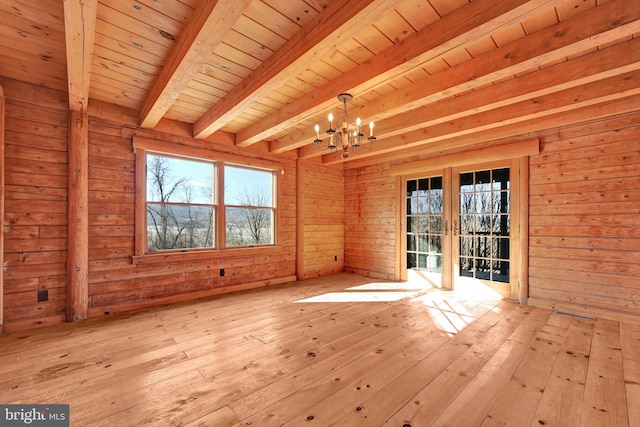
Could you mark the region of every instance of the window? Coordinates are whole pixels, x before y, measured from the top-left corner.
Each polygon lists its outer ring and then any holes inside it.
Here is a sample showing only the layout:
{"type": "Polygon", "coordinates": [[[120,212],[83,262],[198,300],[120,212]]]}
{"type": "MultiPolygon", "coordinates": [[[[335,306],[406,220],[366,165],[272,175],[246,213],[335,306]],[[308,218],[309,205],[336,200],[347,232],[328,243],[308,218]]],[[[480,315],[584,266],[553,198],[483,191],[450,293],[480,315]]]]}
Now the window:
{"type": "Polygon", "coordinates": [[[231,247],[260,245],[273,243],[274,217],[273,189],[274,173],[270,171],[251,169],[242,167],[225,165],[224,169],[225,183],[224,193],[226,246],[231,247]]]}
{"type": "Polygon", "coordinates": [[[176,145],[133,137],[136,151],[136,256],[155,254],[207,251],[272,246],[276,245],[276,232],[277,170],[282,169],[278,163],[225,153],[218,153],[195,148],[180,147],[183,151],[176,152],[176,145]]]}
{"type": "Polygon", "coordinates": [[[146,164],[147,250],[151,252],[163,250],[198,248],[215,248],[215,198],[214,190],[215,164],[188,159],[176,158],[154,153],[147,153],[146,164]]]}

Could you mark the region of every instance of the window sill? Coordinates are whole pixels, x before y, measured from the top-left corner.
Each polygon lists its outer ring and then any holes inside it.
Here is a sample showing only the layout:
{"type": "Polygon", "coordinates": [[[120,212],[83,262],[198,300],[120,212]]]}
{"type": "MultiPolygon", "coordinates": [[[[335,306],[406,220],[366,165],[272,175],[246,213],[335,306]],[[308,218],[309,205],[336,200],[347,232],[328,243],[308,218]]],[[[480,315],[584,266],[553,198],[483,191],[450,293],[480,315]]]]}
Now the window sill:
{"type": "Polygon", "coordinates": [[[193,260],[200,260],[230,258],[276,254],[281,252],[282,246],[261,246],[259,247],[246,247],[234,249],[196,251],[161,253],[154,253],[142,255],[135,255],[131,257],[134,265],[154,264],[158,263],[177,262],[193,260]]]}

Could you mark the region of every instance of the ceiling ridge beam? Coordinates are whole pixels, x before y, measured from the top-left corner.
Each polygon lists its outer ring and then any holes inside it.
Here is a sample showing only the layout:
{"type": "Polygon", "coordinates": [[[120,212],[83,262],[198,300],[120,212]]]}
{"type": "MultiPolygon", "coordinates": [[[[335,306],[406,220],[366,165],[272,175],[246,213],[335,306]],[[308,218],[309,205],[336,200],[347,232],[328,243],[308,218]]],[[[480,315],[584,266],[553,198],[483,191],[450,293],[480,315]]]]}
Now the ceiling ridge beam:
{"type": "Polygon", "coordinates": [[[282,131],[298,121],[306,119],[315,114],[318,109],[324,110],[334,105],[337,94],[344,92],[356,93],[364,90],[364,86],[375,80],[377,85],[381,85],[389,80],[457,47],[466,42],[486,36],[497,29],[521,19],[541,7],[550,3],[558,3],[562,0],[504,0],[497,2],[493,0],[482,0],[471,2],[382,52],[375,57],[359,65],[320,87],[312,93],[286,106],[276,113],[238,133],[237,145],[249,145],[282,131]]]}
{"type": "MultiPolygon", "coordinates": [[[[221,128],[240,115],[248,108],[299,74],[299,67],[323,57],[333,51],[340,40],[350,38],[378,19],[395,6],[397,0],[336,0],[286,42],[286,43],[258,67],[239,85],[194,123],[194,138],[204,138],[221,128]]],[[[242,147],[250,144],[237,144],[242,147]]]]}
{"type": "MultiPolygon", "coordinates": [[[[631,36],[640,31],[640,3],[632,6],[621,0],[615,0],[544,29],[436,74],[423,81],[418,82],[388,94],[382,99],[352,110],[351,114],[368,117],[376,111],[376,120],[415,109],[473,90],[546,64],[561,60],[598,47],[609,42],[631,36]]],[[[306,145],[316,137],[312,128],[302,136],[293,135],[271,144],[273,152],[281,152],[283,146],[295,148],[306,145]]],[[[301,157],[317,156],[317,150],[313,151],[314,146],[300,148],[301,157]]]]}
{"type": "Polygon", "coordinates": [[[95,34],[97,7],[97,0],[64,0],[64,14],[66,54],[67,81],[69,101],[69,107],[71,111],[86,111],[88,106],[91,71],[91,66],[95,34]]]}
{"type": "Polygon", "coordinates": [[[227,32],[231,29],[247,7],[251,0],[203,0],[199,5],[173,50],[152,88],[142,107],[139,118],[140,126],[144,128],[154,128],[172,106],[189,83],[198,72],[227,32]]]}

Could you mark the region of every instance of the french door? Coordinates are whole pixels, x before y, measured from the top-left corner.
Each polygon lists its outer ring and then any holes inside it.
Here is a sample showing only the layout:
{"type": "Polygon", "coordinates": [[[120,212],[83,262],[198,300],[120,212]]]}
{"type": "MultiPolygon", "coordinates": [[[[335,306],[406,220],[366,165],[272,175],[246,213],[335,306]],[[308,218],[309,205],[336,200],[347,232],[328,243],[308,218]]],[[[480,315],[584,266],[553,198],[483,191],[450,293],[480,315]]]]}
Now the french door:
{"type": "Polygon", "coordinates": [[[520,164],[516,161],[504,161],[489,164],[449,168],[423,174],[403,177],[404,209],[404,253],[403,280],[421,279],[427,281],[433,286],[451,289],[464,282],[479,283],[490,287],[506,298],[519,299],[519,265],[522,256],[519,235],[520,198],[518,180],[520,164]]]}

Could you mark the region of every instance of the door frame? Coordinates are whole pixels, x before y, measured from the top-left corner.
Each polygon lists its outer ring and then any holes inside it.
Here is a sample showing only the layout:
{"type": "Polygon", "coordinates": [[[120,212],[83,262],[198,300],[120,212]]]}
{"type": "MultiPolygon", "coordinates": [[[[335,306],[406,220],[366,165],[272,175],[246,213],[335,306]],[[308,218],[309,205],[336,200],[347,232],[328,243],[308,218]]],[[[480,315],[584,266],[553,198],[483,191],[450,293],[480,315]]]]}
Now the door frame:
{"type": "MultiPolygon", "coordinates": [[[[534,139],[503,144],[502,147],[489,147],[470,152],[438,156],[427,160],[404,164],[391,165],[390,174],[395,177],[398,190],[397,197],[398,214],[397,223],[397,262],[396,279],[407,281],[406,256],[406,207],[405,200],[407,179],[432,176],[443,176],[443,188],[453,189],[453,172],[463,170],[479,170],[490,168],[496,164],[509,167],[511,185],[510,198],[511,214],[510,235],[510,280],[509,292],[502,297],[526,304],[528,299],[528,271],[529,187],[529,156],[539,153],[539,139],[534,139]]],[[[448,238],[443,238],[443,275],[442,279],[443,289],[452,289],[460,266],[450,262],[444,262],[446,255],[450,261],[456,259],[453,250],[460,244],[453,244],[452,228],[453,208],[453,197],[444,197],[443,202],[444,215],[449,220],[445,227],[448,238]]]]}

